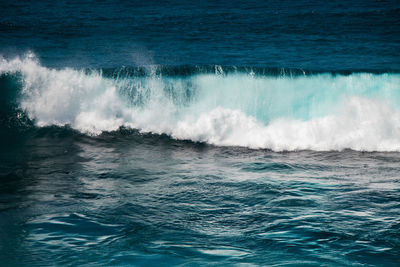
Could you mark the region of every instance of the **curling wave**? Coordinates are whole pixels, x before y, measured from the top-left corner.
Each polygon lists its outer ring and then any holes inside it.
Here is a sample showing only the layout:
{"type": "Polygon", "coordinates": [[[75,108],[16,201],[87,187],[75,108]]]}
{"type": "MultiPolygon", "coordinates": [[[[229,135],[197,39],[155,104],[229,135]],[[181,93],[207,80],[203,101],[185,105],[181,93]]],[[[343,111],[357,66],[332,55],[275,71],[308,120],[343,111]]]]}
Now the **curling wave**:
{"type": "Polygon", "coordinates": [[[214,66],[215,72],[192,72],[188,74],[166,75],[153,65],[140,73],[118,70],[108,72],[100,70],[50,69],[40,65],[34,55],[29,55],[24,58],[0,59],[0,76],[19,80],[20,90],[16,103],[38,127],[54,125],[62,126],[67,125],[81,132],[93,135],[126,127],[157,134],[166,134],[176,139],[197,141],[222,146],[240,146],[278,150],[337,150],[350,149],[366,151],[400,151],[400,75],[393,73],[357,73],[345,75],[328,73],[308,74],[300,72],[294,74],[264,75],[251,70],[225,71],[223,67],[214,66]]]}

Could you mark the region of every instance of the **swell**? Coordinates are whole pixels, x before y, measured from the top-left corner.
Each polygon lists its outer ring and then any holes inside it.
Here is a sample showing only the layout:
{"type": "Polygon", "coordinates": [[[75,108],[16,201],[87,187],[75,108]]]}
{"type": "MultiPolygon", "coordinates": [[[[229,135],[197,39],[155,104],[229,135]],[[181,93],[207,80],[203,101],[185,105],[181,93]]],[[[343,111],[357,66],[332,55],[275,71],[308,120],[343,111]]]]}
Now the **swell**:
{"type": "Polygon", "coordinates": [[[38,127],[67,125],[73,129],[89,135],[95,135],[124,128],[136,129],[143,133],[166,134],[178,140],[189,140],[223,146],[240,146],[278,150],[337,150],[350,149],[366,151],[400,151],[400,74],[395,73],[339,72],[324,73],[291,69],[277,69],[211,66],[182,66],[178,67],[152,66],[145,67],[95,70],[66,68],[52,69],[42,66],[32,54],[24,58],[0,59],[0,83],[2,98],[1,115],[4,121],[13,118],[18,121],[26,117],[38,127]]]}
{"type": "Polygon", "coordinates": [[[150,65],[148,66],[144,66],[113,68],[101,68],[100,70],[104,77],[114,78],[120,76],[145,77],[151,75],[161,75],[164,77],[180,77],[191,76],[201,74],[221,74],[225,75],[246,74],[254,76],[281,77],[285,77],[308,76],[328,73],[334,76],[338,75],[342,75],[346,76],[359,73],[383,74],[387,73],[392,74],[400,73],[400,70],[390,69],[366,69],[362,68],[356,69],[341,69],[325,71],[325,70],[294,68],[260,67],[261,66],[233,66],[211,65],[150,65]]]}

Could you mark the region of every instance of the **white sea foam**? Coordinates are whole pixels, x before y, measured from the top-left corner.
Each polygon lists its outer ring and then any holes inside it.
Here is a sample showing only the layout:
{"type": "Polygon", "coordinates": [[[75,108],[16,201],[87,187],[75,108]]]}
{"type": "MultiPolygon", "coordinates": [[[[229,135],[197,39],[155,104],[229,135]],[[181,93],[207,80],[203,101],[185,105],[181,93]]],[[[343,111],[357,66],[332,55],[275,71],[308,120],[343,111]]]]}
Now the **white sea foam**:
{"type": "Polygon", "coordinates": [[[256,76],[243,73],[227,75],[219,72],[214,75],[202,74],[181,78],[162,77],[158,76],[115,79],[106,78],[99,72],[86,72],[67,68],[60,70],[51,69],[41,66],[33,55],[23,58],[18,58],[11,60],[0,59],[0,73],[21,73],[23,80],[23,88],[20,99],[20,105],[39,127],[53,125],[68,125],[82,132],[93,135],[115,130],[122,126],[138,129],[143,132],[164,133],[174,138],[205,142],[220,146],[243,146],[253,148],[265,148],[277,151],[288,150],[341,150],[347,148],[366,151],[400,151],[400,113],[397,108],[400,101],[400,74],[356,74],[345,76],[325,74],[292,78],[256,76]]]}

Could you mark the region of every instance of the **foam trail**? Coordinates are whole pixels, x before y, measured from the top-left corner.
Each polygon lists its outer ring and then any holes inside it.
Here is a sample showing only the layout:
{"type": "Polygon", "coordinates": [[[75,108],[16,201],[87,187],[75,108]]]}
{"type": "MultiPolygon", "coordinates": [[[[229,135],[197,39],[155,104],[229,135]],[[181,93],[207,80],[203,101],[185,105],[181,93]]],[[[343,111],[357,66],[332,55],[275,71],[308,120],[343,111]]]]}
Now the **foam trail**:
{"type": "Polygon", "coordinates": [[[314,150],[335,150],[350,149],[368,151],[400,151],[400,113],[397,108],[400,102],[400,74],[374,74],[362,73],[345,76],[326,74],[307,76],[283,77],[256,76],[246,73],[240,73],[224,75],[220,68],[216,74],[199,74],[183,77],[164,77],[160,75],[141,77],[126,77],[110,78],[104,77],[100,71],[81,71],[67,68],[59,70],[49,69],[40,65],[32,54],[24,58],[17,58],[10,60],[0,59],[0,74],[22,74],[23,87],[19,101],[20,106],[39,127],[53,125],[69,125],[75,129],[88,134],[99,134],[104,131],[113,131],[122,126],[138,129],[143,132],[164,133],[174,138],[205,142],[222,146],[239,146],[271,149],[276,151],[309,149],[314,150]]]}

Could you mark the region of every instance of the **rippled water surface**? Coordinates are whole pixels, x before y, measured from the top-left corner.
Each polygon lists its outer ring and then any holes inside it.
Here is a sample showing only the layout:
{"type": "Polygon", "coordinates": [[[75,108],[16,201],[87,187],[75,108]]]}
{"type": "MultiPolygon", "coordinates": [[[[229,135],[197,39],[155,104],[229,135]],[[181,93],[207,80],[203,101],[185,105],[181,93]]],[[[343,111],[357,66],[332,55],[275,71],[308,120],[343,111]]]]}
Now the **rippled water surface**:
{"type": "Polygon", "coordinates": [[[16,1],[0,0],[0,266],[364,266],[400,266],[400,4],[398,0],[311,1],[307,0],[189,1],[60,0],[16,1]]]}
{"type": "Polygon", "coordinates": [[[335,265],[392,266],[399,264],[400,242],[400,198],[399,169],[400,153],[326,152],[296,152],[276,153],[264,150],[251,150],[243,148],[222,148],[201,144],[174,141],[166,136],[142,135],[128,130],[96,137],[89,137],[58,128],[44,128],[30,133],[30,138],[15,136],[15,143],[7,143],[8,150],[1,153],[1,239],[0,246],[2,263],[7,266],[24,265],[128,265],[223,264],[331,266],[335,265]]]}

